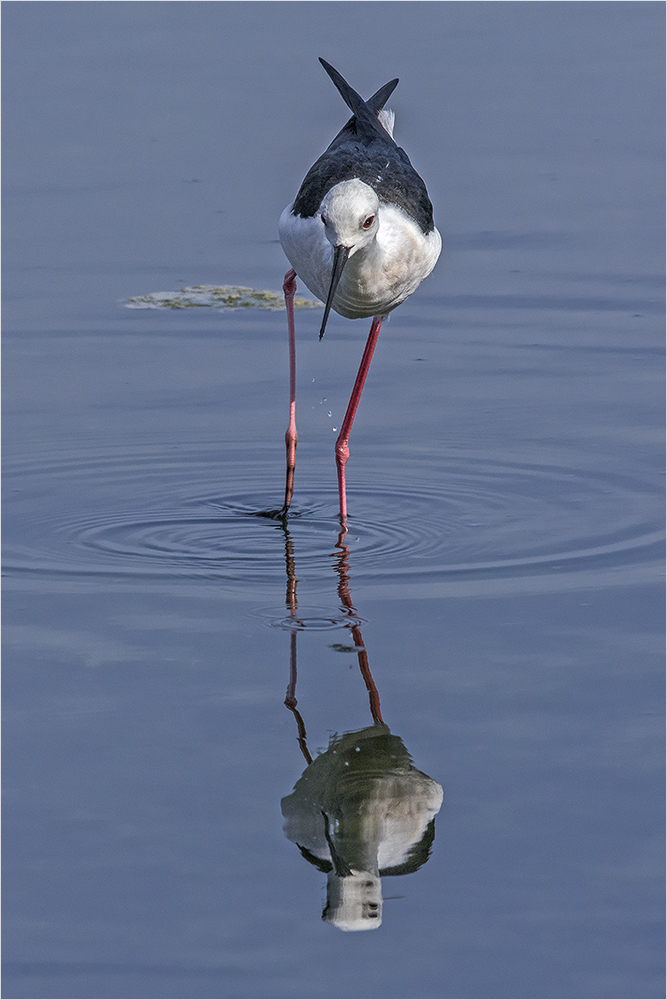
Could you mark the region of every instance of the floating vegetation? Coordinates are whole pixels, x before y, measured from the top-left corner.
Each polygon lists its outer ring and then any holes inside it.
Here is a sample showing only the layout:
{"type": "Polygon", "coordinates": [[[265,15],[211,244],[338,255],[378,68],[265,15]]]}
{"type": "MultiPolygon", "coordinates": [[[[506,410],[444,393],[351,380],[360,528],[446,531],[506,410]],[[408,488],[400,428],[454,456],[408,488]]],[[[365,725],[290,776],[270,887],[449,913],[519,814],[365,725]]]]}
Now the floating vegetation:
{"type": "MultiPolygon", "coordinates": [[[[174,309],[195,308],[233,309],[242,308],[256,308],[275,311],[285,309],[283,296],[279,293],[237,286],[220,286],[201,285],[183,288],[178,291],[154,293],[130,298],[125,301],[127,308],[146,309],[170,308],[174,309]]],[[[323,305],[318,301],[295,297],[294,308],[318,308],[323,305]]]]}

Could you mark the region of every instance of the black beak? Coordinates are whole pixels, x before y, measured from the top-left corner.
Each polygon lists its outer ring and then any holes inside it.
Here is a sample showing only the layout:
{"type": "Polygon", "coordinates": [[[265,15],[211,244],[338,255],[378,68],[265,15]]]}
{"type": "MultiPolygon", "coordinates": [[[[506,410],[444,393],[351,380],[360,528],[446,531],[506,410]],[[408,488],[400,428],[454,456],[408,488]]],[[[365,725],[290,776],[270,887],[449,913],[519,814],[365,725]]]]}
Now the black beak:
{"type": "Polygon", "coordinates": [[[334,246],[334,256],[332,273],[330,286],[325,307],[324,314],[319,336],[320,341],[323,338],[327,321],[338,284],[349,255],[351,248],[342,245],[334,246]]]}

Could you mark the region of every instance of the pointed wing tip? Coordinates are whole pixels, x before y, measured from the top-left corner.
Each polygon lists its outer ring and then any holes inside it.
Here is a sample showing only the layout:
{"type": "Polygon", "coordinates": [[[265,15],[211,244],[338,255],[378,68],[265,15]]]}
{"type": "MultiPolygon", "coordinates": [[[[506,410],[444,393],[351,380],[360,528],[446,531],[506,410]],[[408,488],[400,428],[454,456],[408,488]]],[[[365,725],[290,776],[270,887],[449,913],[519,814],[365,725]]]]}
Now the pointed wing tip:
{"type": "Polygon", "coordinates": [[[354,111],[352,105],[346,92],[349,91],[361,100],[363,104],[368,104],[369,108],[375,113],[380,110],[399,83],[398,77],[391,80],[378,91],[366,102],[358,95],[337,70],[321,56],[317,58],[339,91],[350,108],[354,111]],[[376,100],[381,97],[381,103],[377,105],[376,100]]]}
{"type": "Polygon", "coordinates": [[[321,57],[318,57],[319,61],[336,87],[340,90],[341,82],[344,87],[349,87],[349,85],[338,71],[331,64],[321,57]]]}

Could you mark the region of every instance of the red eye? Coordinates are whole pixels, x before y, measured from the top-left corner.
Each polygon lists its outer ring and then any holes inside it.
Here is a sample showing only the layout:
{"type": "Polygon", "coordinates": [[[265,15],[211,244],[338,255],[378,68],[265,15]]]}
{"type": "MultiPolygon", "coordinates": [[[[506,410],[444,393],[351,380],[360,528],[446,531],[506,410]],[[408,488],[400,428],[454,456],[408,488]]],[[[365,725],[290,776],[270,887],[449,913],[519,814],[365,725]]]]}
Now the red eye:
{"type": "Polygon", "coordinates": [[[373,224],[375,219],[375,215],[370,215],[363,223],[363,228],[365,229],[369,229],[373,224]]]}

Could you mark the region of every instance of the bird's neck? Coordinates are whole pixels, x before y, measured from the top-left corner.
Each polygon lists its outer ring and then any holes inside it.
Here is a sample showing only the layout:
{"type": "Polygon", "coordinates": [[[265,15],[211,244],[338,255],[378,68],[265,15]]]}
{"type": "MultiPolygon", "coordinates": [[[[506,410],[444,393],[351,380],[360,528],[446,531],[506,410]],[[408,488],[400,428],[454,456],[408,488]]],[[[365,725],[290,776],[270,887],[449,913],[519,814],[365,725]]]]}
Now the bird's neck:
{"type": "Polygon", "coordinates": [[[377,240],[375,237],[372,241],[359,249],[349,258],[344,271],[349,272],[349,276],[354,278],[356,282],[362,274],[373,270],[380,265],[380,249],[377,240]]]}

